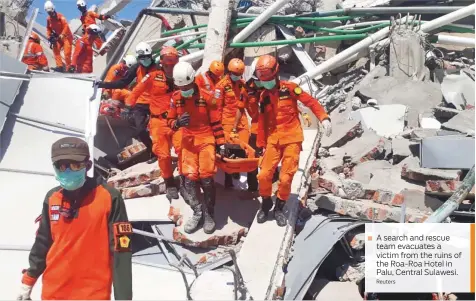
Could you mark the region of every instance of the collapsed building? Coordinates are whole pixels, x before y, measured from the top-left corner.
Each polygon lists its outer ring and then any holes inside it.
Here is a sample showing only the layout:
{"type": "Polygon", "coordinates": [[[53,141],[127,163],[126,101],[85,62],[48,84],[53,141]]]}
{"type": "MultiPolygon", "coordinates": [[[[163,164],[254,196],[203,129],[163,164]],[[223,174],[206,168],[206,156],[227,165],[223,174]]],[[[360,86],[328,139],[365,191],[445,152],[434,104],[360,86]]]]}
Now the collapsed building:
{"type": "MultiPolygon", "coordinates": [[[[26,265],[44,195],[56,183],[49,164],[50,144],[62,136],[78,136],[89,142],[94,159],[94,173],[121,191],[134,229],[133,246],[134,299],[303,299],[326,300],[332,297],[352,299],[447,299],[469,300],[475,297],[457,293],[433,292],[420,295],[388,295],[364,291],[365,246],[364,223],[474,222],[474,71],[474,1],[444,1],[437,6],[431,1],[420,1],[416,7],[405,1],[322,0],[240,1],[153,1],[133,20],[106,20],[102,24],[108,39],[94,60],[94,74],[87,75],[35,72],[27,73],[25,64],[20,63],[23,45],[32,30],[38,33],[46,45],[46,29],[36,22],[37,13],[30,3],[3,0],[0,16],[0,88],[2,92],[0,174],[5,201],[0,204],[2,219],[7,227],[2,227],[1,265],[11,277],[0,298],[10,299],[26,265]],[[180,52],[182,60],[188,61],[201,71],[215,58],[228,62],[233,57],[242,58],[246,65],[245,80],[249,78],[251,65],[255,58],[264,54],[275,54],[281,64],[280,77],[299,84],[326,107],[333,125],[333,135],[323,138],[317,118],[304,128],[305,139],[297,173],[292,184],[293,195],[287,204],[288,226],[280,228],[273,223],[258,224],[255,217],[261,199],[246,191],[246,174],[235,180],[235,190],[217,189],[217,231],[210,236],[201,231],[185,234],[183,223],[193,213],[183,199],[168,201],[165,197],[165,184],[157,164],[147,164],[142,154],[143,146],[134,139],[134,129],[117,115],[121,103],[103,99],[92,86],[94,78],[104,78],[109,67],[117,62],[141,41],[147,41],[157,53],[163,45],[174,45],[180,52]],[[450,204],[451,211],[442,212],[445,203],[450,204]],[[29,20],[25,20],[28,10],[33,12],[29,20]]],[[[116,14],[127,7],[129,1],[110,1],[92,10],[116,14]]],[[[69,24],[76,37],[80,35],[80,23],[73,19],[69,24]]],[[[44,46],[49,61],[54,62],[52,51],[44,46]]],[[[223,171],[216,175],[216,183],[223,184],[223,171]]],[[[37,299],[40,290],[38,285],[32,296],[37,299]]]]}

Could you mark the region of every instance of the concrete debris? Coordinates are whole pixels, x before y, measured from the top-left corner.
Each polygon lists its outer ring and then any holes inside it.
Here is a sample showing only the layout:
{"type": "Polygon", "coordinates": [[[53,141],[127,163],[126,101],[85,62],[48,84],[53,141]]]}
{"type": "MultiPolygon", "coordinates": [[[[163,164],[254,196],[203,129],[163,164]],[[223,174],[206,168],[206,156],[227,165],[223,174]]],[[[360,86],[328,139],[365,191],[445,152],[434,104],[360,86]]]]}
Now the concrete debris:
{"type": "Polygon", "coordinates": [[[408,108],[404,105],[394,104],[396,105],[381,105],[377,107],[369,107],[360,109],[351,113],[351,117],[353,120],[360,121],[365,128],[374,131],[379,135],[383,137],[389,138],[400,134],[404,129],[405,115],[408,108]]]}
{"type": "Polygon", "coordinates": [[[345,264],[337,268],[336,273],[337,278],[342,282],[352,282],[357,283],[365,277],[365,262],[362,262],[357,264],[353,266],[349,264],[345,264]]]}
{"type": "Polygon", "coordinates": [[[463,111],[452,118],[449,121],[442,124],[442,128],[457,131],[471,136],[475,136],[475,113],[474,109],[472,110],[467,110],[463,111]]]}
{"type": "Polygon", "coordinates": [[[450,74],[445,76],[441,84],[441,89],[445,100],[447,104],[459,110],[463,110],[471,108],[474,108],[475,102],[475,84],[474,79],[471,79],[465,72],[460,72],[460,74],[450,74]]]}
{"type": "Polygon", "coordinates": [[[326,189],[330,191],[334,194],[341,197],[351,199],[356,199],[364,197],[365,193],[362,183],[354,180],[348,179],[342,179],[339,175],[332,171],[327,171],[322,175],[320,176],[318,182],[319,186],[326,189]]]}
{"type": "Polygon", "coordinates": [[[441,106],[433,108],[433,112],[434,116],[438,119],[444,119],[448,120],[452,118],[462,111],[455,109],[444,107],[439,107],[441,106]]]}
{"type": "Polygon", "coordinates": [[[323,148],[327,148],[340,147],[356,137],[361,135],[363,132],[361,122],[354,120],[339,120],[333,123],[333,129],[332,133],[330,137],[325,136],[322,138],[321,145],[323,148]]]}
{"type": "Polygon", "coordinates": [[[353,174],[352,179],[356,180],[364,184],[369,184],[371,179],[373,176],[373,172],[377,170],[383,169],[387,169],[392,167],[392,164],[384,160],[373,160],[371,161],[363,162],[363,163],[356,165],[353,169],[353,174]]]}
{"type": "Polygon", "coordinates": [[[412,208],[420,210],[424,212],[431,213],[440,207],[444,203],[438,199],[425,194],[426,193],[419,190],[406,189],[401,192],[405,204],[408,208],[412,208]]]}
{"type": "Polygon", "coordinates": [[[420,127],[424,129],[437,129],[437,130],[441,128],[441,123],[437,120],[435,118],[429,117],[423,117],[422,113],[421,115],[420,113],[419,123],[420,127]]]}
{"type": "Polygon", "coordinates": [[[394,78],[403,80],[410,79],[423,80],[428,71],[428,70],[425,66],[425,52],[422,45],[422,36],[409,28],[402,26],[393,31],[390,37],[390,47],[389,74],[394,78]]]}
{"type": "Polygon", "coordinates": [[[461,170],[442,170],[425,168],[408,166],[409,165],[404,165],[401,172],[401,176],[406,179],[415,181],[420,182],[424,182],[428,180],[459,180],[461,175],[461,170]]]}
{"type": "Polygon", "coordinates": [[[124,188],[146,184],[161,177],[161,172],[157,164],[148,164],[144,162],[135,165],[129,168],[124,170],[113,176],[108,179],[108,184],[116,188],[124,188]]]}
{"type": "Polygon", "coordinates": [[[406,139],[394,139],[390,142],[392,143],[393,163],[396,164],[400,162],[407,157],[417,153],[418,147],[418,143],[412,142],[410,140],[406,139]]]}
{"type": "Polygon", "coordinates": [[[352,249],[357,250],[362,250],[365,246],[365,233],[353,231],[351,231],[346,234],[346,238],[350,245],[352,249]]]}
{"type": "MultiPolygon", "coordinates": [[[[449,180],[426,180],[425,193],[427,194],[437,196],[442,196],[449,197],[454,194],[457,189],[462,183],[461,181],[449,180]]],[[[475,189],[474,185],[472,189],[466,198],[470,198],[474,199],[475,195],[475,189]]]]}

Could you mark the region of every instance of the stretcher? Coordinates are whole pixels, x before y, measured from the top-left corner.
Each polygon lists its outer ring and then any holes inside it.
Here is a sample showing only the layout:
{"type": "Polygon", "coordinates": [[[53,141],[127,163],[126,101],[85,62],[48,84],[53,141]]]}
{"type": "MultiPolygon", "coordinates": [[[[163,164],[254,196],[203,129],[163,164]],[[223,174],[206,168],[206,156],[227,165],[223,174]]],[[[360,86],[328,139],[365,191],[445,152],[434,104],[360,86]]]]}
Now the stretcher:
{"type": "Polygon", "coordinates": [[[256,158],[255,151],[251,146],[243,142],[236,138],[230,138],[232,143],[225,145],[225,156],[217,155],[217,166],[226,173],[230,174],[237,173],[246,172],[250,172],[257,169],[259,165],[260,158],[256,158]]]}

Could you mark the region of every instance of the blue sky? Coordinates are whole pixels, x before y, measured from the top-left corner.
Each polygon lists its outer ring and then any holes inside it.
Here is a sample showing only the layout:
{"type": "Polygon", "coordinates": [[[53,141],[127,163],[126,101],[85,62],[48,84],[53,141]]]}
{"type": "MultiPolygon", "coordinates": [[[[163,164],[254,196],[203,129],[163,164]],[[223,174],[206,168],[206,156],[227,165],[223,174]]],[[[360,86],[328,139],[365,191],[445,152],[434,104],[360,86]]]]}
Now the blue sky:
{"type": "MultiPolygon", "coordinates": [[[[141,9],[146,7],[152,2],[149,0],[133,0],[116,16],[120,19],[129,19],[133,20],[137,15],[141,9]]],[[[76,6],[76,0],[53,0],[54,6],[55,4],[56,11],[62,13],[69,20],[75,18],[79,18],[79,12],[76,6]]],[[[46,0],[34,0],[32,4],[32,8],[39,7],[39,13],[37,18],[37,22],[42,25],[46,26],[46,19],[47,15],[43,8],[46,0]]],[[[99,0],[86,0],[88,8],[94,4],[99,5],[105,1],[99,0]]]]}

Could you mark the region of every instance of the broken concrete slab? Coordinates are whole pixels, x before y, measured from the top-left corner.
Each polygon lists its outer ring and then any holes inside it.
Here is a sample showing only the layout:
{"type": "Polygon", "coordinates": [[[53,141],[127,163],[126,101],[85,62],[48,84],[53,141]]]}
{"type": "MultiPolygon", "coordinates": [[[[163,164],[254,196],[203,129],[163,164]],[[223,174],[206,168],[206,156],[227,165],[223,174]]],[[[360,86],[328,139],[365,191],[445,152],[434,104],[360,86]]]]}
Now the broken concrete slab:
{"type": "MultiPolygon", "coordinates": [[[[436,196],[440,196],[449,197],[455,193],[458,188],[462,183],[462,181],[448,180],[426,180],[425,193],[431,195],[436,196]]],[[[475,189],[474,185],[470,192],[468,193],[467,198],[475,199],[475,189]]]]}
{"type": "Polygon", "coordinates": [[[420,210],[424,212],[431,213],[440,207],[443,203],[442,201],[436,198],[430,196],[419,190],[406,189],[401,192],[403,196],[406,207],[420,210]]]}
{"type": "Polygon", "coordinates": [[[363,184],[369,184],[370,180],[371,180],[372,174],[375,170],[389,168],[393,167],[391,166],[393,165],[388,162],[383,160],[371,160],[373,161],[369,161],[361,163],[357,165],[353,168],[353,174],[352,179],[356,180],[362,183],[363,184]]]}
{"type": "Polygon", "coordinates": [[[428,180],[459,180],[461,175],[461,170],[451,170],[433,169],[409,166],[405,164],[402,166],[401,175],[402,178],[419,182],[425,182],[428,180]]]}
{"type": "MultiPolygon", "coordinates": [[[[400,207],[396,207],[380,204],[378,204],[371,200],[350,200],[331,195],[318,195],[313,200],[319,208],[329,210],[339,214],[373,221],[390,222],[400,222],[402,211],[400,207]]],[[[405,209],[405,222],[413,222],[420,223],[427,219],[428,215],[418,210],[410,208],[405,209]]]]}
{"type": "Polygon", "coordinates": [[[389,51],[390,49],[389,66],[389,75],[397,79],[408,80],[406,79],[420,80],[424,79],[428,71],[428,70],[425,66],[425,51],[421,42],[421,35],[416,32],[412,29],[401,26],[395,28],[391,33],[389,38],[390,44],[389,51]]]}
{"type": "Polygon", "coordinates": [[[125,199],[124,201],[129,221],[134,222],[160,222],[169,221],[168,215],[170,206],[169,202],[165,195],[156,195],[158,196],[136,198],[132,199],[125,199]]]}
{"type": "Polygon", "coordinates": [[[189,205],[181,198],[177,200],[172,200],[168,217],[178,225],[174,229],[174,240],[181,242],[186,245],[203,248],[207,248],[213,246],[235,244],[239,241],[241,237],[245,236],[259,208],[259,200],[247,191],[233,190],[226,190],[217,185],[216,190],[215,220],[216,224],[216,231],[212,234],[205,234],[202,229],[192,234],[185,233],[184,228],[185,222],[194,214],[189,205]]]}
{"type": "Polygon", "coordinates": [[[449,74],[444,77],[441,85],[441,89],[445,100],[447,104],[452,106],[458,110],[464,110],[473,107],[474,109],[475,101],[475,84],[474,80],[469,77],[466,73],[460,71],[460,74],[449,74]]]}
{"type": "Polygon", "coordinates": [[[346,238],[350,245],[352,249],[357,250],[362,250],[365,246],[365,233],[353,231],[350,231],[350,232],[346,234],[346,238]]]}
{"type": "Polygon", "coordinates": [[[393,160],[393,164],[396,164],[400,162],[407,157],[418,153],[419,144],[415,142],[411,142],[410,140],[406,139],[400,139],[396,138],[391,141],[392,145],[393,160]]]}
{"type": "Polygon", "coordinates": [[[109,178],[107,183],[116,188],[123,188],[135,186],[149,183],[153,180],[160,178],[161,172],[157,164],[149,164],[145,162],[142,162],[126,169],[109,178]]]}
{"type": "Polygon", "coordinates": [[[441,136],[424,138],[420,142],[420,150],[421,166],[426,168],[461,169],[470,169],[475,163],[475,139],[471,137],[453,135],[448,136],[441,136]]]}
{"type": "Polygon", "coordinates": [[[432,117],[424,117],[424,115],[423,114],[419,114],[419,126],[424,129],[437,129],[437,130],[441,128],[441,124],[436,118],[432,117]]]}
{"type": "Polygon", "coordinates": [[[318,182],[319,186],[326,189],[330,191],[334,194],[341,197],[345,198],[354,199],[363,198],[365,194],[365,191],[363,187],[363,184],[357,181],[349,179],[342,179],[339,175],[332,171],[327,171],[319,177],[318,182]]]}
{"type": "Polygon", "coordinates": [[[346,155],[350,157],[352,163],[356,164],[371,160],[374,160],[385,154],[385,146],[387,139],[381,137],[370,131],[368,132],[364,132],[360,138],[352,140],[342,147],[343,151],[345,151],[346,155]]]}
{"type": "Polygon", "coordinates": [[[361,262],[354,265],[346,264],[343,265],[337,268],[336,273],[336,275],[341,282],[358,282],[364,278],[365,276],[365,262],[361,262]]]}
{"type": "Polygon", "coordinates": [[[165,181],[161,178],[158,179],[154,180],[147,184],[135,186],[124,188],[118,188],[124,199],[129,199],[145,197],[153,196],[166,193],[165,181]]]}
{"type": "Polygon", "coordinates": [[[433,108],[433,113],[435,117],[441,120],[442,119],[448,119],[448,120],[452,118],[461,112],[461,110],[450,108],[438,106],[438,107],[433,108]]]}
{"type": "Polygon", "coordinates": [[[408,182],[401,178],[401,167],[397,166],[393,166],[392,168],[385,168],[379,169],[372,171],[372,177],[369,182],[366,188],[370,190],[372,189],[376,191],[383,189],[398,194],[404,189],[415,189],[419,190],[424,191],[424,186],[408,182]]]}
{"type": "Polygon", "coordinates": [[[324,135],[321,141],[321,147],[325,148],[340,147],[356,137],[360,136],[363,132],[361,122],[355,120],[339,119],[341,120],[333,121],[332,127],[333,126],[332,134],[328,137],[324,135]]]}
{"type": "Polygon", "coordinates": [[[449,120],[449,121],[442,124],[442,128],[457,131],[468,135],[475,136],[475,113],[474,109],[472,110],[465,110],[458,114],[454,117],[449,120]]]}

